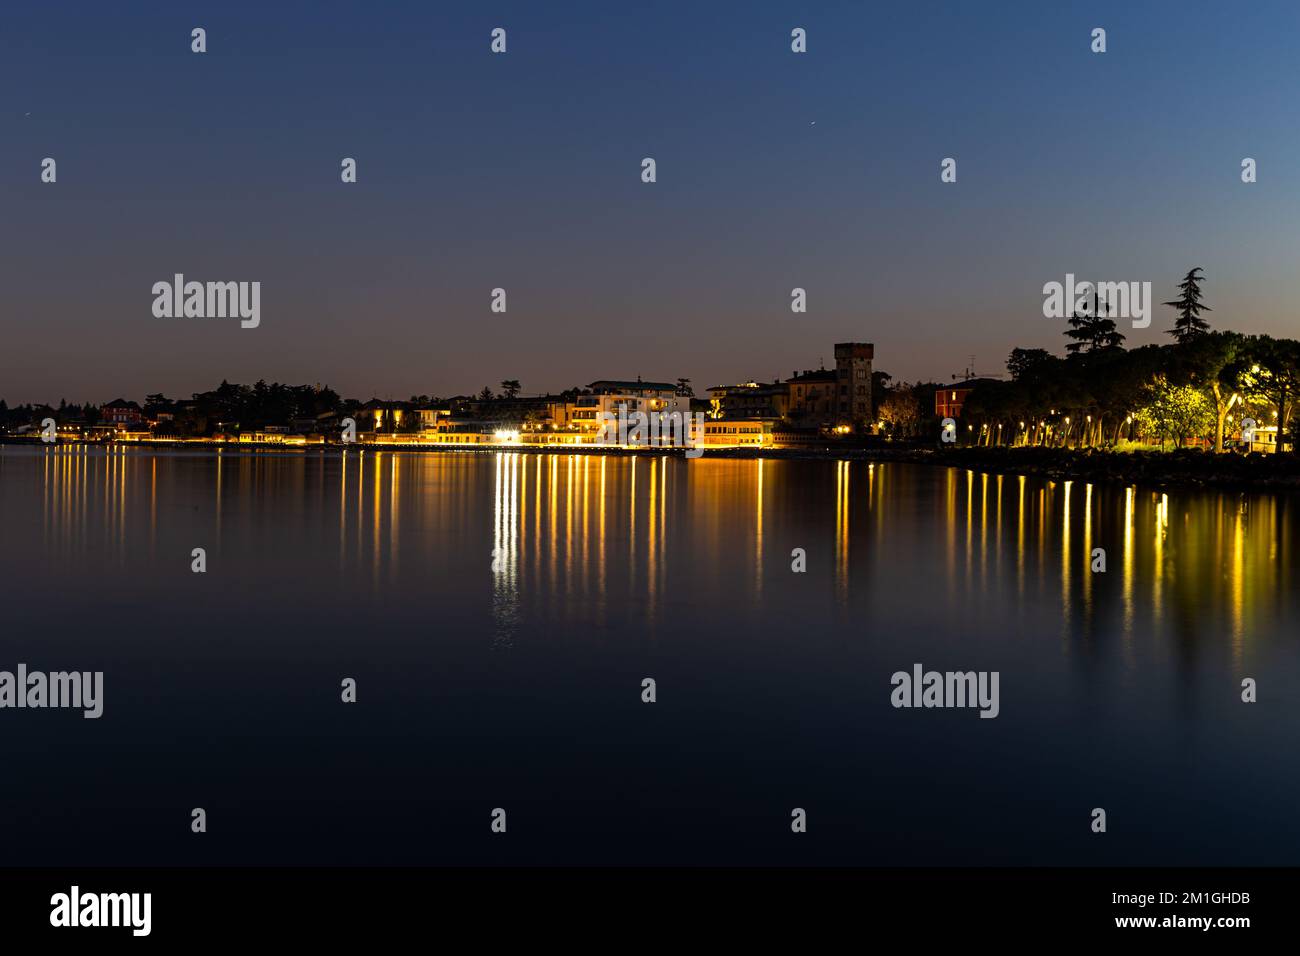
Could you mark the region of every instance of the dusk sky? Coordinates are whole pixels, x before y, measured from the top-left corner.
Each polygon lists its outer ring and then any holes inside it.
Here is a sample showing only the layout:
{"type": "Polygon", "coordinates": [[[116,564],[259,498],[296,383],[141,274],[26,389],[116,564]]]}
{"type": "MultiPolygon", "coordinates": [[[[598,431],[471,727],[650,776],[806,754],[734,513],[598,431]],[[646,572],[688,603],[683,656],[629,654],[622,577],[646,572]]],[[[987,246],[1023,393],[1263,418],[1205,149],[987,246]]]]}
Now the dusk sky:
{"type": "MultiPolygon", "coordinates": [[[[515,377],[529,394],[607,378],[692,379],[697,388],[832,364],[835,341],[874,341],[877,367],[903,379],[947,380],[975,355],[978,372],[1000,372],[1013,345],[1063,350],[1062,325],[1042,317],[1042,284],[1066,277],[1151,281],[1156,302],[1172,298],[1182,273],[1201,265],[1214,328],[1296,335],[1300,158],[1295,45],[1300,19],[1295,3],[947,3],[777,2],[617,4],[599,3],[164,3],[5,4],[0,24],[0,393],[9,402],[185,396],[227,380],[327,383],[351,398],[462,394],[515,377]],[[151,285],[180,272],[189,279],[262,282],[261,327],[248,330],[232,319],[154,318],[151,285]],[[358,184],[340,183],[341,158],[358,159],[358,184]],[[807,288],[808,314],[791,314],[790,289],[807,288]],[[791,28],[808,30],[808,54],[790,52],[791,28]],[[190,30],[207,29],[208,53],[190,53],[190,30]],[[508,53],[492,55],[489,32],[508,30],[508,53]],[[1258,183],[1241,183],[1242,157],[1258,160],[1258,183]],[[42,158],[57,159],[58,183],[40,183],[42,158]],[[942,158],[957,158],[958,182],[940,183],[942,158]],[[492,288],[507,289],[508,313],[489,311],[492,288]],[[641,158],[656,158],[658,183],[641,183],[641,158]],[[1107,29],[1107,53],[1090,53],[1090,30],[1107,29]]],[[[1168,341],[1171,310],[1157,306],[1149,330],[1125,329],[1129,346],[1168,341]]]]}

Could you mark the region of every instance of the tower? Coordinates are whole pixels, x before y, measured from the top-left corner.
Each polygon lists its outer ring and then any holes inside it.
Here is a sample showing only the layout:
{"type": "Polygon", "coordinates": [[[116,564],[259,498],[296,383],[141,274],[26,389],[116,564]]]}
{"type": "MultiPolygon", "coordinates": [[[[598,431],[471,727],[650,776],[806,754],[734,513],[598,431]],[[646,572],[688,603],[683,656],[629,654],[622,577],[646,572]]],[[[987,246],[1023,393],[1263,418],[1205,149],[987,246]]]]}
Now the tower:
{"type": "Polygon", "coordinates": [[[870,343],[851,343],[836,343],[834,350],[836,369],[836,409],[838,417],[845,422],[867,422],[873,418],[872,369],[874,354],[874,345],[870,343]]]}

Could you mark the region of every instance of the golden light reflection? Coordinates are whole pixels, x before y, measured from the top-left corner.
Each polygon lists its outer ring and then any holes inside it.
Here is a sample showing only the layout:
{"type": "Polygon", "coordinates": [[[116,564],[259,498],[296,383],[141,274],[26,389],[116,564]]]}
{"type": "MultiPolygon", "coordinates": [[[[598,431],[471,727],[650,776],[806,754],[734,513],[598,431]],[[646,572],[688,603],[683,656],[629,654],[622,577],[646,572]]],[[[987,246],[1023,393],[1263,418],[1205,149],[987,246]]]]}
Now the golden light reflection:
{"type": "MultiPolygon", "coordinates": [[[[589,521],[590,513],[589,508],[591,484],[589,467],[591,462],[590,456],[585,455],[581,457],[582,489],[581,511],[582,517],[581,537],[582,549],[582,564],[584,568],[590,568],[590,547],[591,537],[589,529],[589,521]]],[[[584,597],[588,592],[589,576],[582,576],[584,597]]]]}
{"type": "Polygon", "coordinates": [[[376,452],[372,457],[374,470],[372,481],[373,488],[371,521],[372,527],[372,542],[371,546],[372,562],[372,585],[377,590],[381,582],[382,500],[382,463],[383,453],[376,452]]]}
{"type": "Polygon", "coordinates": [[[1156,622],[1162,618],[1163,607],[1164,549],[1168,525],[1168,494],[1160,494],[1155,512],[1155,526],[1152,571],[1152,611],[1156,622]]]}
{"type": "Polygon", "coordinates": [[[1063,618],[1068,626],[1071,610],[1071,551],[1074,546],[1070,536],[1070,503],[1072,481],[1066,480],[1064,484],[1062,500],[1061,564],[1061,603],[1063,618]]]}
{"type": "Polygon", "coordinates": [[[966,470],[965,535],[964,561],[966,590],[969,595],[972,584],[973,566],[973,503],[974,471],[966,470]]]}
{"type": "Polygon", "coordinates": [[[520,462],[518,453],[498,452],[494,454],[494,496],[493,500],[494,532],[492,556],[493,591],[492,610],[496,630],[494,644],[507,646],[513,642],[519,620],[519,558],[517,517],[519,513],[518,480],[520,462]]]}
{"type": "Polygon", "coordinates": [[[988,501],[989,481],[989,473],[981,473],[981,482],[980,526],[979,535],[980,550],[979,561],[979,577],[981,589],[987,587],[989,514],[990,510],[988,501]]]}
{"type": "Polygon", "coordinates": [[[1017,573],[1017,591],[1018,599],[1023,602],[1025,585],[1025,534],[1026,524],[1025,503],[1026,477],[1022,475],[1018,477],[1018,498],[1016,526],[1017,530],[1016,555],[1017,573]]]}
{"type": "Polygon", "coordinates": [[[599,510],[598,577],[598,593],[603,604],[606,582],[606,513],[607,509],[606,486],[606,469],[608,457],[602,455],[600,460],[599,481],[599,494],[597,506],[599,510]]]}
{"type": "Polygon", "coordinates": [[[716,594],[753,594],[737,606],[759,613],[771,589],[763,571],[768,549],[810,545],[808,583],[823,579],[822,601],[903,600],[896,581],[906,579],[972,614],[1014,608],[1009,628],[1035,614],[1062,615],[1069,649],[1091,641],[1090,652],[1104,653],[1108,636],[1131,672],[1148,647],[1166,655],[1197,641],[1213,644],[1239,668],[1253,666],[1252,643],[1280,625],[1292,604],[1293,546],[1300,511],[1283,496],[1158,491],[1088,482],[1076,504],[1074,483],[984,474],[964,469],[925,470],[916,466],[801,462],[615,457],[509,451],[428,455],[389,451],[287,458],[268,452],[217,452],[201,466],[139,449],[56,447],[18,458],[4,457],[6,492],[22,477],[31,484],[31,544],[59,557],[79,556],[118,568],[181,561],[195,545],[219,549],[224,528],[228,556],[257,560],[276,530],[308,529],[343,579],[391,596],[407,581],[458,560],[482,561],[489,510],[501,569],[490,582],[500,635],[526,634],[526,601],[538,602],[531,613],[553,615],[562,580],[567,606],[595,621],[607,606],[664,623],[670,586],[686,580],[708,601],[716,594]],[[867,505],[856,530],[870,542],[849,590],[854,509],[867,505]],[[819,562],[806,529],[819,528],[823,548],[834,520],[833,560],[819,562]],[[1104,547],[1115,582],[1091,571],[1091,551],[1104,547]],[[853,468],[867,468],[854,500],[853,468]]]}
{"type": "Polygon", "coordinates": [[[629,461],[630,484],[629,505],[629,553],[628,563],[629,569],[629,582],[635,582],[636,578],[636,490],[637,466],[639,462],[639,456],[633,456],[629,461]]]}
{"type": "Polygon", "coordinates": [[[566,488],[565,523],[565,594],[567,599],[572,600],[574,577],[574,545],[575,501],[576,485],[575,481],[576,455],[567,455],[567,463],[564,477],[566,488]]]}
{"type": "Polygon", "coordinates": [[[1133,661],[1132,654],[1134,638],[1134,612],[1135,564],[1134,547],[1135,503],[1137,487],[1128,485],[1125,489],[1125,501],[1123,539],[1123,573],[1121,598],[1122,604],[1123,642],[1131,665],[1133,661]]]}
{"type": "Polygon", "coordinates": [[[1083,544],[1081,551],[1085,567],[1082,577],[1082,597],[1085,607],[1091,609],[1092,605],[1092,582],[1093,574],[1091,570],[1093,558],[1092,529],[1093,489],[1092,483],[1085,483],[1084,509],[1083,544]]]}
{"type": "Polygon", "coordinates": [[[399,536],[395,530],[399,525],[400,486],[399,475],[400,462],[404,459],[400,453],[394,453],[390,456],[389,505],[388,530],[390,571],[396,574],[398,561],[398,548],[399,536]]]}
{"type": "Polygon", "coordinates": [[[754,588],[756,596],[760,596],[762,592],[763,574],[763,502],[764,460],[760,458],[757,463],[757,473],[755,503],[754,567],[754,588]]]}
{"type": "Polygon", "coordinates": [[[346,565],[347,519],[346,507],[348,495],[347,486],[348,454],[346,448],[341,455],[339,466],[340,477],[339,490],[339,567],[342,572],[346,565]]]}
{"type": "MultiPolygon", "coordinates": [[[[646,579],[648,595],[647,615],[653,618],[655,608],[657,571],[659,563],[656,559],[658,540],[658,529],[657,511],[659,504],[658,488],[659,476],[659,465],[664,461],[661,457],[658,461],[651,459],[649,470],[650,479],[648,501],[648,549],[649,559],[647,563],[646,579]]],[[[632,507],[635,509],[635,500],[632,507]]]]}
{"type": "Polygon", "coordinates": [[[537,454],[534,481],[535,485],[534,492],[534,532],[533,563],[534,567],[540,567],[541,549],[541,530],[543,521],[542,502],[543,472],[542,473],[543,456],[537,454]]]}
{"type": "Polygon", "coordinates": [[[847,597],[848,586],[850,498],[850,463],[846,461],[837,462],[836,473],[836,585],[838,598],[842,601],[847,597]]]}
{"type": "Polygon", "coordinates": [[[1231,617],[1231,638],[1233,663],[1239,669],[1241,665],[1244,641],[1244,624],[1248,582],[1246,574],[1246,524],[1244,515],[1239,509],[1232,517],[1232,536],[1230,570],[1227,585],[1228,592],[1227,596],[1231,617]]]}
{"type": "Polygon", "coordinates": [[[944,470],[944,492],[942,498],[945,511],[942,525],[946,532],[944,553],[946,557],[946,578],[948,585],[948,600],[956,600],[956,563],[958,554],[957,543],[957,470],[949,468],[944,470]]]}
{"type": "Polygon", "coordinates": [[[558,509],[559,463],[558,456],[550,455],[548,535],[549,571],[549,582],[552,596],[555,596],[558,571],[558,538],[557,523],[558,509]]]}

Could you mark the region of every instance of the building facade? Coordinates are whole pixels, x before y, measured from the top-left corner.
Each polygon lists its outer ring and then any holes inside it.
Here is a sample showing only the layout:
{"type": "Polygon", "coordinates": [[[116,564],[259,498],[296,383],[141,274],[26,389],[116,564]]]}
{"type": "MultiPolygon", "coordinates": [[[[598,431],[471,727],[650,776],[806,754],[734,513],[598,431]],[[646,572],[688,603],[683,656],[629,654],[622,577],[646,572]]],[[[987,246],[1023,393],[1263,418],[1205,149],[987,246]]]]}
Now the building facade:
{"type": "Polygon", "coordinates": [[[837,414],[837,393],[836,388],[838,376],[835,370],[820,369],[794,373],[785,383],[788,387],[788,416],[794,423],[816,426],[832,424],[837,414]]]}
{"type": "Polygon", "coordinates": [[[145,420],[142,408],[135,401],[126,401],[119,398],[101,407],[100,412],[102,422],[116,426],[126,427],[142,425],[145,420]]]}
{"type": "Polygon", "coordinates": [[[834,350],[836,365],[836,414],[841,424],[865,424],[872,420],[874,412],[872,389],[872,374],[874,354],[874,345],[870,343],[850,343],[836,343],[834,350]]]}
{"type": "Polygon", "coordinates": [[[788,415],[790,403],[790,386],[784,382],[760,383],[752,381],[735,385],[712,387],[708,389],[709,405],[706,415],[711,419],[783,419],[788,415]]]}
{"type": "Polygon", "coordinates": [[[935,415],[940,418],[949,418],[958,419],[962,417],[962,409],[969,395],[980,383],[991,383],[995,380],[984,378],[979,378],[954,383],[948,386],[937,388],[935,395],[935,415]]]}
{"type": "Polygon", "coordinates": [[[644,382],[639,379],[635,382],[622,380],[599,380],[590,384],[586,390],[575,397],[572,420],[580,432],[596,435],[605,416],[620,417],[620,413],[629,416],[639,412],[648,415],[654,413],[687,415],[690,411],[690,397],[680,393],[676,385],[663,382],[644,382]]]}

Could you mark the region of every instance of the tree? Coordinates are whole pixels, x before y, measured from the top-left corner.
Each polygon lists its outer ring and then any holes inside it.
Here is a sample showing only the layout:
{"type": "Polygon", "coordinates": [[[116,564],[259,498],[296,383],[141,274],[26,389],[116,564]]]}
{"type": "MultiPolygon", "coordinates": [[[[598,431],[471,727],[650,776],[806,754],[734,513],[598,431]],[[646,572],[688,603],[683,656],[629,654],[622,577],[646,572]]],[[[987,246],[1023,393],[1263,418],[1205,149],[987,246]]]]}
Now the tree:
{"type": "Polygon", "coordinates": [[[1094,392],[1104,415],[1109,417],[1114,441],[1118,441],[1125,428],[1133,424],[1129,420],[1130,413],[1141,407],[1146,399],[1149,384],[1168,367],[1170,352],[1175,346],[1148,345],[1133,350],[1110,353],[1097,357],[1085,372],[1095,383],[1094,392]]]}
{"type": "Polygon", "coordinates": [[[1181,373],[1188,383],[1202,390],[1214,405],[1216,419],[1214,453],[1222,453],[1226,418],[1234,402],[1234,384],[1237,374],[1234,367],[1245,341],[1239,334],[1228,332],[1213,332],[1194,336],[1178,346],[1176,357],[1181,373]]]}
{"type": "Polygon", "coordinates": [[[500,383],[503,396],[507,399],[513,399],[517,397],[521,389],[520,381],[516,380],[505,380],[500,383]]]}
{"type": "Polygon", "coordinates": [[[490,388],[490,387],[485,386],[477,396],[478,400],[484,402],[493,400],[494,396],[490,388]]]}
{"type": "Polygon", "coordinates": [[[1266,335],[1251,336],[1242,346],[1235,366],[1238,371],[1237,379],[1245,397],[1270,403],[1276,407],[1275,416],[1280,436],[1287,433],[1292,414],[1296,394],[1300,391],[1300,342],[1288,339],[1275,339],[1266,335]]]}
{"type": "Polygon", "coordinates": [[[914,434],[922,419],[922,407],[919,399],[911,387],[904,384],[899,387],[888,389],[879,403],[877,411],[879,419],[890,426],[891,433],[896,432],[907,438],[914,434]]]}
{"type": "Polygon", "coordinates": [[[962,418],[968,424],[975,426],[977,443],[987,445],[1000,444],[1004,439],[1012,443],[1019,437],[1019,422],[1022,418],[1021,411],[1025,390],[1017,382],[986,381],[979,384],[967,398],[962,410],[962,418]]]}
{"type": "Polygon", "coordinates": [[[677,380],[676,395],[684,397],[693,397],[694,394],[690,379],[679,377],[677,380]]]}
{"type": "Polygon", "coordinates": [[[1073,340],[1066,345],[1066,352],[1072,355],[1076,354],[1085,347],[1092,337],[1089,325],[1090,321],[1088,316],[1075,312],[1067,321],[1069,328],[1062,333],[1073,340]]]}
{"type": "Polygon", "coordinates": [[[154,415],[158,412],[167,410],[171,403],[163,393],[153,393],[147,395],[143,408],[144,413],[148,416],[154,415]]]}
{"type": "Polygon", "coordinates": [[[1177,447],[1183,446],[1188,438],[1207,435],[1213,427],[1215,415],[1209,400],[1200,390],[1187,385],[1171,384],[1164,375],[1160,375],[1146,387],[1146,404],[1135,413],[1135,420],[1146,430],[1155,431],[1164,440],[1165,436],[1172,436],[1177,447]]]}
{"type": "Polygon", "coordinates": [[[1203,303],[1200,282],[1203,277],[1197,274],[1203,272],[1201,267],[1195,267],[1187,273],[1179,287],[1182,293],[1178,299],[1162,303],[1175,309],[1178,315],[1174,328],[1166,331],[1181,344],[1207,332],[1209,328],[1208,322],[1201,318],[1201,312],[1214,311],[1203,303]]]}
{"type": "Polygon", "coordinates": [[[1122,349],[1125,336],[1118,332],[1116,324],[1113,319],[1102,317],[1095,324],[1094,350],[1103,351],[1110,351],[1122,349]]]}
{"type": "Polygon", "coordinates": [[[1098,292],[1094,291],[1092,309],[1082,314],[1077,312],[1067,321],[1071,328],[1066,330],[1063,334],[1074,340],[1066,346],[1067,353],[1074,355],[1083,351],[1092,352],[1121,349],[1125,337],[1117,331],[1116,323],[1109,316],[1109,307],[1105,300],[1100,299],[1098,292]]]}
{"type": "Polygon", "coordinates": [[[1044,367],[1057,360],[1045,349],[1034,349],[1014,348],[1008,358],[1006,366],[1014,381],[1019,381],[1036,370],[1044,367]]]}

